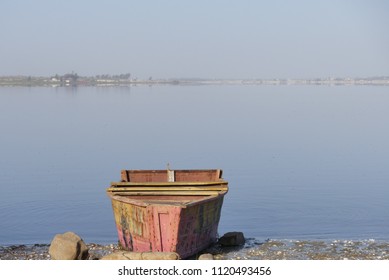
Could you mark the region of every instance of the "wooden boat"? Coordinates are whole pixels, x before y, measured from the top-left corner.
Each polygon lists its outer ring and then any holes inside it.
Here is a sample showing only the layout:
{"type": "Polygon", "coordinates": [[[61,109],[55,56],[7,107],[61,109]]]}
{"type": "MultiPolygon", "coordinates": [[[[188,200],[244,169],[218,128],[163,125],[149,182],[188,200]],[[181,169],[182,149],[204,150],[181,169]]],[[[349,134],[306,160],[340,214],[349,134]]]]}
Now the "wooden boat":
{"type": "Polygon", "coordinates": [[[181,258],[187,258],[210,246],[217,238],[217,230],[224,196],[228,190],[228,182],[222,179],[222,170],[216,169],[209,170],[121,170],[121,182],[113,182],[107,190],[107,194],[111,198],[115,221],[121,246],[125,249],[136,252],[177,252],[181,258]]]}

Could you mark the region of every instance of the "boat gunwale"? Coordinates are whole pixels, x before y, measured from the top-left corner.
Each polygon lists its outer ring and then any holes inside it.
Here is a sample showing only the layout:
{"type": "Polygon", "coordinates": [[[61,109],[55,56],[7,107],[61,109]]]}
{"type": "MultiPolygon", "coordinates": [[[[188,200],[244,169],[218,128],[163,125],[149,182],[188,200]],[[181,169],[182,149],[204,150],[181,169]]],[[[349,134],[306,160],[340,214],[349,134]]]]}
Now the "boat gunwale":
{"type": "Polygon", "coordinates": [[[216,181],[186,181],[166,182],[111,182],[111,187],[122,187],[141,186],[205,186],[224,185],[228,185],[228,182],[224,180],[220,180],[216,181]]]}
{"type": "MultiPolygon", "coordinates": [[[[194,194],[190,195],[168,195],[171,196],[200,196],[203,198],[195,199],[193,201],[181,203],[179,201],[175,202],[167,202],[159,201],[147,202],[143,200],[139,199],[131,199],[130,196],[137,196],[138,194],[128,194],[119,193],[107,192],[107,195],[113,200],[128,204],[145,207],[152,205],[162,205],[176,207],[185,208],[201,204],[207,201],[211,201],[219,199],[223,197],[228,191],[221,191],[216,194],[201,195],[203,194],[198,195],[194,194]]],[[[148,194],[141,194],[146,196],[148,194]]],[[[150,196],[156,196],[155,194],[150,196]]]]}

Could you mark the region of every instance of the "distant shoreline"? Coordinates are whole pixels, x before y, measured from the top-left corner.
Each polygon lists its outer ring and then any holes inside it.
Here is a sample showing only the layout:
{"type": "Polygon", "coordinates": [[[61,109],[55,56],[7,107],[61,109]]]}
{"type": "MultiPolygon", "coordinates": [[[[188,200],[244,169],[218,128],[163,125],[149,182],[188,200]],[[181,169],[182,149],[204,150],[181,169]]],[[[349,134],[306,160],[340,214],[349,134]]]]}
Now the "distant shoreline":
{"type": "Polygon", "coordinates": [[[5,87],[11,86],[32,87],[36,86],[43,87],[64,87],[87,86],[113,86],[162,85],[312,85],[335,86],[364,85],[383,86],[389,86],[389,76],[362,78],[328,78],[306,79],[154,79],[150,78],[146,80],[128,78],[124,79],[116,76],[100,77],[83,77],[76,74],[67,74],[62,76],[48,77],[16,76],[4,76],[0,77],[0,86],[5,87]]]}

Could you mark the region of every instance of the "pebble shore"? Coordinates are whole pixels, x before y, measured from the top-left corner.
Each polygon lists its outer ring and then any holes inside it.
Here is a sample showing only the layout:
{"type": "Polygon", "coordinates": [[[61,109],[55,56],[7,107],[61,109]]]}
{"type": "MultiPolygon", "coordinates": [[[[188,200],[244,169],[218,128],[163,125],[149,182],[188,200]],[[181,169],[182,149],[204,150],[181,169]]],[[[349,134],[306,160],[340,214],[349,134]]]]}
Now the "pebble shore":
{"type": "MultiPolygon", "coordinates": [[[[51,260],[49,253],[48,253],[50,245],[48,244],[36,244],[34,245],[24,245],[4,246],[0,246],[0,260],[51,260]]],[[[89,260],[94,260],[99,259],[119,249],[118,245],[111,244],[107,245],[101,245],[92,243],[87,245],[89,250],[89,260]]]]}
{"type": "MultiPolygon", "coordinates": [[[[253,239],[247,239],[245,246],[223,247],[216,245],[208,249],[205,253],[211,253],[216,260],[243,260],[247,259],[256,260],[354,260],[389,260],[389,242],[385,241],[365,240],[358,241],[346,240],[321,241],[281,240],[268,240],[263,242],[253,239]]],[[[37,244],[33,245],[0,246],[0,260],[50,260],[49,249],[49,245],[37,244]]],[[[89,251],[89,260],[94,260],[99,259],[119,249],[119,246],[114,244],[104,245],[93,244],[87,244],[89,251]]],[[[196,259],[195,255],[192,259],[196,259]]]]}

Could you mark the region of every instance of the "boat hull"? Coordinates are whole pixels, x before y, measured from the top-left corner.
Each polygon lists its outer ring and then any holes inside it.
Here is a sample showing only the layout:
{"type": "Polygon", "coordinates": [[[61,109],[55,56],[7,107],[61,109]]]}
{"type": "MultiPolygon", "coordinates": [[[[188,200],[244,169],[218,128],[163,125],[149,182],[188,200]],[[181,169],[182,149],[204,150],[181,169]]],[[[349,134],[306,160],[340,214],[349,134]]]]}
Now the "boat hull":
{"type": "MultiPolygon", "coordinates": [[[[126,201],[122,197],[111,196],[116,226],[120,243],[123,248],[130,251],[139,252],[146,252],[150,251],[159,252],[175,252],[179,254],[181,258],[186,258],[193,255],[206,248],[216,241],[217,237],[217,232],[224,195],[220,195],[216,197],[211,197],[193,205],[189,205],[185,207],[179,205],[161,204],[139,205],[126,201]]],[[[176,201],[179,198],[173,197],[176,201]]]]}
{"type": "Polygon", "coordinates": [[[123,249],[136,252],[177,252],[181,258],[186,258],[203,250],[216,241],[218,228],[224,196],[228,190],[228,182],[222,179],[222,170],[218,169],[192,170],[168,170],[121,170],[121,182],[112,182],[111,187],[107,189],[107,194],[111,199],[116,226],[120,243],[123,249]]]}

